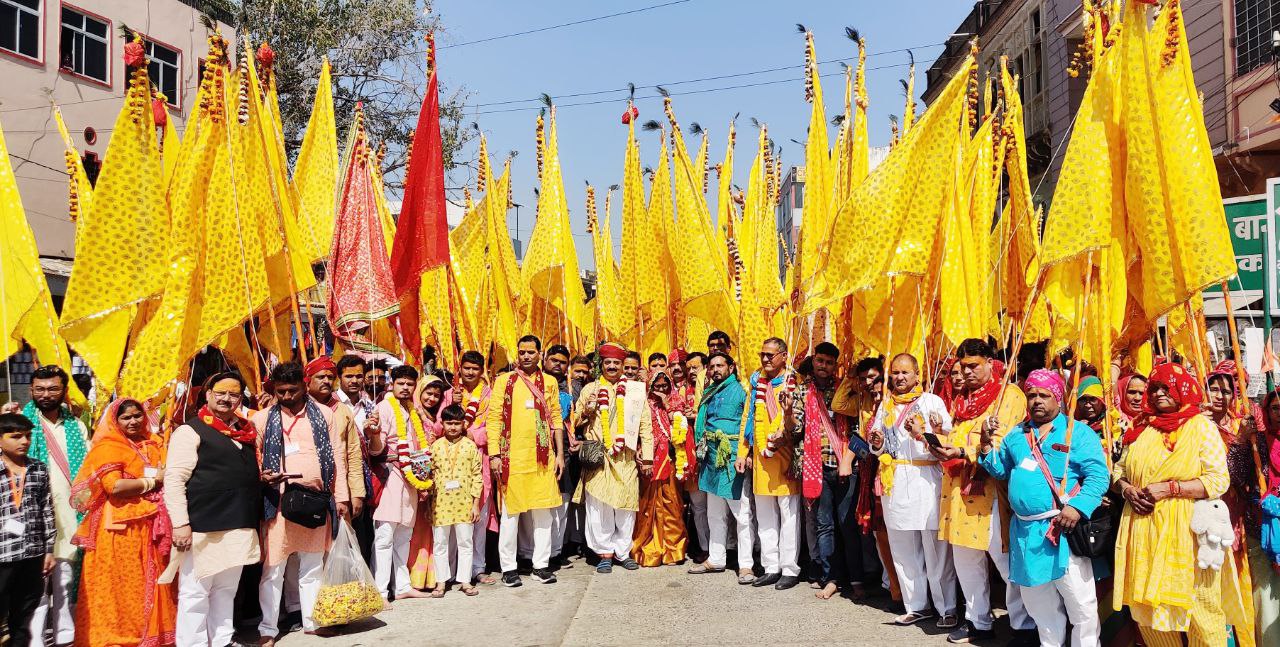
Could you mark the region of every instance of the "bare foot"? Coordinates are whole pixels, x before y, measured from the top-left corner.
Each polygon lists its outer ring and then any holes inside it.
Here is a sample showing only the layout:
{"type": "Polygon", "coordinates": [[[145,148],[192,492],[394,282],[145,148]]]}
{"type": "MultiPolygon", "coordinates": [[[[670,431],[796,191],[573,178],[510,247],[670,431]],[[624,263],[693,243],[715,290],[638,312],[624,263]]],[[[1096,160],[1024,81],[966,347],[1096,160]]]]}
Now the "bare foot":
{"type": "Polygon", "coordinates": [[[478,595],[478,590],[474,586],[470,585],[461,585],[460,588],[461,592],[465,594],[466,596],[471,597],[478,595]]]}
{"type": "Polygon", "coordinates": [[[829,582],[820,590],[815,594],[816,598],[825,600],[829,599],[835,595],[838,591],[838,585],[834,582],[829,582]]]}
{"type": "Polygon", "coordinates": [[[811,589],[821,589],[823,586],[820,582],[816,581],[814,581],[809,584],[811,589]]]}
{"type": "Polygon", "coordinates": [[[413,589],[409,589],[408,591],[396,595],[396,600],[416,598],[425,598],[430,597],[430,593],[413,589]]]}
{"type": "Polygon", "coordinates": [[[257,644],[261,647],[275,647],[275,639],[269,637],[261,636],[257,644]]]}

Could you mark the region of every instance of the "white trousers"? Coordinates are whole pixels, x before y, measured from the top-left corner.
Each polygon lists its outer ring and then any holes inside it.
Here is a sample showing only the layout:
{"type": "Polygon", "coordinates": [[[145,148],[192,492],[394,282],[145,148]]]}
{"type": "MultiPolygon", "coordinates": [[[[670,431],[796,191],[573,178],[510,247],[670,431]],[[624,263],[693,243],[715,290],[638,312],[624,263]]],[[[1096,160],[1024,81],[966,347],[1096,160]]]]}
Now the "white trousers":
{"type": "Polygon", "coordinates": [[[473,539],[473,523],[460,523],[452,526],[433,526],[433,558],[437,584],[442,586],[457,575],[459,584],[469,584],[472,575],[473,539]],[[454,570],[453,565],[455,558],[457,563],[454,570]]]}
{"type": "Polygon", "coordinates": [[[737,567],[738,571],[751,569],[754,564],[753,550],[754,544],[754,535],[752,527],[752,514],[751,495],[745,492],[738,500],[728,500],[717,495],[704,493],[706,504],[706,518],[708,527],[708,564],[712,566],[722,568],[727,566],[728,515],[732,514],[735,523],[737,544],[737,567]]]}
{"type": "Polygon", "coordinates": [[[486,569],[486,554],[488,531],[488,517],[490,504],[487,500],[481,508],[480,521],[473,524],[472,553],[472,571],[471,575],[473,579],[484,573],[486,569]]]}
{"type": "MultiPolygon", "coordinates": [[[[259,587],[259,599],[262,617],[259,627],[260,636],[275,637],[278,632],[278,621],[285,577],[286,561],[273,566],[264,565],[259,587]]],[[[317,627],[313,619],[312,614],[320,586],[320,579],[325,553],[296,553],[298,557],[298,586],[304,630],[314,631],[317,627]]]]}
{"type": "MultiPolygon", "coordinates": [[[[534,540],[533,536],[534,528],[534,523],[528,511],[519,515],[518,530],[517,554],[519,558],[528,560],[532,558],[534,549],[534,540]]],[[[552,528],[553,534],[552,541],[554,541],[554,532],[555,526],[554,509],[547,510],[552,513],[552,528]]]]}
{"type": "Polygon", "coordinates": [[[73,643],[75,636],[75,629],[72,604],[70,599],[69,592],[73,577],[73,562],[64,560],[56,560],[54,569],[46,579],[49,583],[31,618],[30,631],[32,638],[31,647],[43,647],[46,624],[51,625],[54,637],[54,643],[60,645],[73,643]]]}
{"type": "Polygon", "coordinates": [[[204,578],[195,578],[193,556],[187,555],[181,566],[179,574],[176,627],[176,647],[221,647],[231,644],[234,632],[233,612],[235,598],[243,566],[235,566],[204,578]]]}
{"type": "Polygon", "coordinates": [[[708,494],[700,489],[689,491],[692,515],[699,547],[703,551],[709,552],[709,540],[710,534],[708,516],[708,494]]]}
{"type": "Polygon", "coordinates": [[[572,498],[572,493],[561,493],[562,501],[561,505],[552,509],[552,555],[557,555],[561,553],[565,542],[569,524],[569,514],[570,502],[572,498]]]}
{"type": "MultiPolygon", "coordinates": [[[[552,514],[551,509],[528,510],[525,514],[531,523],[532,535],[532,558],[534,568],[544,569],[548,567],[551,554],[552,530],[552,514]]],[[[517,549],[520,521],[521,515],[507,515],[504,505],[500,517],[499,545],[500,566],[504,572],[517,571],[517,549]]]]}
{"type": "Polygon", "coordinates": [[[990,521],[990,535],[988,549],[984,551],[952,545],[954,566],[965,599],[966,617],[977,629],[988,630],[992,628],[993,618],[991,612],[987,556],[993,561],[1001,577],[1006,583],[1006,605],[1012,630],[1035,629],[1035,624],[1024,607],[1019,586],[1009,581],[1009,569],[1008,554],[1002,551],[1000,511],[997,503],[993,501],[993,509],[990,521]]]}
{"type": "Polygon", "coordinates": [[[412,586],[408,567],[409,551],[413,527],[392,522],[376,521],[373,545],[374,555],[374,573],[375,583],[385,597],[394,577],[394,594],[398,595],[408,592],[412,586]]]}
{"type": "Polygon", "coordinates": [[[952,614],[956,612],[956,574],[952,561],[950,544],[937,538],[937,530],[898,530],[888,529],[887,533],[894,570],[897,576],[905,609],[908,613],[921,612],[928,608],[931,595],[934,610],[943,615],[952,614]]]}
{"type": "Polygon", "coordinates": [[[1066,643],[1068,621],[1073,627],[1071,647],[1098,647],[1100,639],[1100,622],[1091,561],[1072,554],[1064,577],[1039,586],[1022,588],[1021,592],[1027,610],[1035,622],[1042,647],[1063,647],[1066,643]]]}
{"type": "MultiPolygon", "coordinates": [[[[800,529],[800,495],[775,496],[755,494],[755,501],[762,566],[767,574],[780,573],[785,576],[799,576],[798,555],[798,536],[800,529]]],[[[739,555],[743,552],[739,545],[739,555]]]]}
{"type": "Polygon", "coordinates": [[[586,540],[590,549],[600,555],[612,555],[615,560],[620,562],[629,559],[636,515],[635,511],[616,509],[585,492],[584,497],[586,512],[586,540]]]}

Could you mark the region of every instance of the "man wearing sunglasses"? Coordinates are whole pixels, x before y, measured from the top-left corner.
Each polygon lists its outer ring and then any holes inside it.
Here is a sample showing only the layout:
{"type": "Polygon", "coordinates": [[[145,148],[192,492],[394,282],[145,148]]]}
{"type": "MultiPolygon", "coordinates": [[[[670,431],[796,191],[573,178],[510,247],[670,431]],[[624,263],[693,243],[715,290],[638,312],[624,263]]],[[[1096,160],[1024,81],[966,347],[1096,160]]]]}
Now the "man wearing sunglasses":
{"type": "Polygon", "coordinates": [[[775,337],[764,340],[759,355],[760,369],[752,374],[748,382],[751,391],[745,404],[736,468],[739,473],[751,468],[762,564],[766,574],[751,584],[757,588],[773,584],[778,591],[794,587],[799,582],[798,547],[800,485],[792,474],[794,435],[797,430],[794,418],[785,414],[791,409],[796,382],[789,369],[786,341],[775,337]]]}

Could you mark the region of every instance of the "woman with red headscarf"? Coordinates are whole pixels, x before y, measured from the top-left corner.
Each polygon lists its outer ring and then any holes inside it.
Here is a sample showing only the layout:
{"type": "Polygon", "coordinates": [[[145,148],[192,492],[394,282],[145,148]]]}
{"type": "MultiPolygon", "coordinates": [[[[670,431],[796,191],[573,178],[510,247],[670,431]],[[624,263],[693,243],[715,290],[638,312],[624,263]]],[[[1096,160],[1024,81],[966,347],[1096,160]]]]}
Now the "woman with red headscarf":
{"type": "Polygon", "coordinates": [[[650,372],[647,403],[640,421],[641,437],[653,439],[641,447],[641,463],[651,467],[648,477],[642,477],[640,499],[631,552],[643,567],[651,567],[684,562],[687,538],[679,483],[691,473],[692,438],[686,421],[673,393],[674,383],[666,368],[650,372]]]}
{"type": "Polygon", "coordinates": [[[1147,645],[1180,645],[1186,632],[1193,645],[1223,645],[1227,643],[1226,627],[1228,620],[1222,605],[1224,579],[1237,577],[1234,560],[1225,560],[1222,570],[1197,568],[1197,541],[1190,525],[1195,500],[1219,498],[1229,487],[1225,446],[1214,424],[1199,411],[1204,396],[1198,380],[1179,365],[1170,363],[1155,368],[1148,382],[1146,409],[1135,421],[1131,446],[1115,466],[1113,490],[1125,499],[1116,543],[1113,606],[1117,611],[1127,605],[1147,645]]]}

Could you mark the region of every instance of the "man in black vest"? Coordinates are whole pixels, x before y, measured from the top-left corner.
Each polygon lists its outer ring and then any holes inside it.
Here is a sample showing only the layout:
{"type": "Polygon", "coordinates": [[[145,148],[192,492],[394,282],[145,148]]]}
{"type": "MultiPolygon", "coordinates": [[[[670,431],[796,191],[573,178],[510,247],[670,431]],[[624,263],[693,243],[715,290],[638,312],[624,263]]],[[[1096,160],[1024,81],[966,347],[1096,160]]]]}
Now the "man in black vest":
{"type": "Polygon", "coordinates": [[[258,528],[262,515],[262,487],[256,451],[256,428],[238,413],[246,384],[240,375],[230,372],[213,375],[205,384],[206,404],[171,435],[166,463],[164,497],[173,524],[173,545],[184,553],[180,572],[176,636],[177,644],[230,644],[233,636],[233,605],[243,566],[259,562],[258,528]]]}

